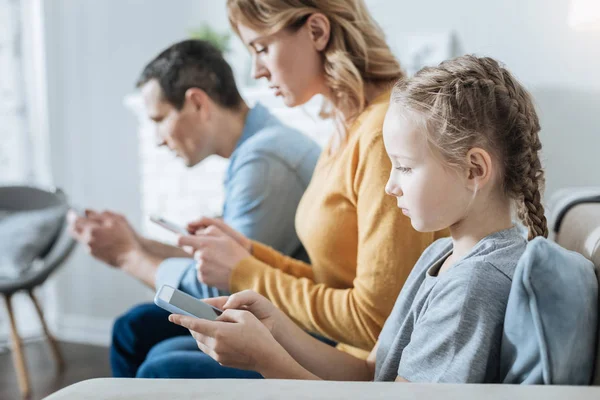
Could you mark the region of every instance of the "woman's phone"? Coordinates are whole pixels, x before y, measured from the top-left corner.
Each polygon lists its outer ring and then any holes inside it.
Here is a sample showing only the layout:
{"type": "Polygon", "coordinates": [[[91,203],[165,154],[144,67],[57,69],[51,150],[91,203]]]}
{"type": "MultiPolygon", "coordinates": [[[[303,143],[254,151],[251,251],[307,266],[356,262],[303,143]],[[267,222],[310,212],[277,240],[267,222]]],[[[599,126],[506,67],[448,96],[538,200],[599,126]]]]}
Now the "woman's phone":
{"type": "Polygon", "coordinates": [[[154,299],[154,303],[158,306],[172,313],[185,315],[214,321],[223,311],[204,302],[168,285],[163,285],[157,292],[154,299]]]}
{"type": "Polygon", "coordinates": [[[149,218],[151,221],[172,232],[181,235],[189,235],[189,232],[184,228],[176,224],[161,217],[155,215],[151,215],[149,218]]]}

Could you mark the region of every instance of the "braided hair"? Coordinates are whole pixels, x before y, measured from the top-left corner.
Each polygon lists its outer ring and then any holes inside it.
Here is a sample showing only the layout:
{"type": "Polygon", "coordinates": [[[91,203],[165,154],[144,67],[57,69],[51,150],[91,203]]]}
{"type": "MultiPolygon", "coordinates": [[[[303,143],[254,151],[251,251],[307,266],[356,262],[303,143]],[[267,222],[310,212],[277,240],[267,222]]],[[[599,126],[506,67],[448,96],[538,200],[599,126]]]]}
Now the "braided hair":
{"type": "Polygon", "coordinates": [[[539,138],[540,124],[530,95],[509,71],[492,58],[467,55],[441,63],[438,67],[425,67],[409,79],[399,81],[395,86],[392,95],[392,103],[399,103],[407,109],[424,115],[428,128],[428,141],[452,166],[461,167],[468,150],[474,147],[481,147],[491,152],[501,163],[502,189],[508,197],[517,201],[517,215],[529,230],[529,241],[537,236],[547,237],[548,229],[541,198],[545,180],[539,154],[541,147],[539,138]]]}

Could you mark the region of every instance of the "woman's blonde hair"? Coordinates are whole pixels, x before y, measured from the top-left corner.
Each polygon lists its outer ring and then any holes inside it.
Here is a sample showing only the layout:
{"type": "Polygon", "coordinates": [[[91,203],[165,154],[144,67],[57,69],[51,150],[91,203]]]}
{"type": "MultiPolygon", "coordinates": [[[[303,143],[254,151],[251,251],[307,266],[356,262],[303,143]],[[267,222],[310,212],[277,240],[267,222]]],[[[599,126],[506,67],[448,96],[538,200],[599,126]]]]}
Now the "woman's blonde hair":
{"type": "Polygon", "coordinates": [[[390,84],[404,75],[400,66],[385,41],[383,32],[368,11],[363,0],[227,0],[229,22],[239,37],[238,24],[242,24],[267,35],[286,29],[298,30],[312,13],[321,13],[329,19],[331,32],[329,42],[323,52],[324,68],[327,86],[336,97],[331,103],[324,103],[320,114],[321,118],[339,117],[335,110],[331,110],[331,106],[338,110],[345,109],[350,117],[343,121],[345,128],[366,108],[365,91],[365,83],[390,84]]]}
{"type": "Polygon", "coordinates": [[[518,216],[529,229],[529,239],[539,236],[548,237],[548,228],[541,199],[545,178],[538,153],[542,147],[539,138],[540,124],[530,95],[510,72],[493,59],[485,57],[463,56],[442,63],[437,67],[423,68],[410,79],[398,82],[392,92],[391,107],[400,107],[400,112],[414,112],[423,116],[427,126],[428,142],[449,164],[456,167],[464,165],[466,155],[471,148],[478,147],[488,150],[502,165],[501,178],[503,192],[509,197],[518,201],[518,216]]]}

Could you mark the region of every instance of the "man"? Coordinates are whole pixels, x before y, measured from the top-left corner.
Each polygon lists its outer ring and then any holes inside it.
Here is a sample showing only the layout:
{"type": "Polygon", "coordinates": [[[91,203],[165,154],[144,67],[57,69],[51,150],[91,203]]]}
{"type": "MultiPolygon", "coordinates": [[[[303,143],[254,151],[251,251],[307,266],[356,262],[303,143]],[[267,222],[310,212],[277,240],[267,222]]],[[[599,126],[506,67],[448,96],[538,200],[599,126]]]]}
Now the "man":
{"type": "MultiPolygon", "coordinates": [[[[225,178],[225,201],[222,218],[231,226],[250,238],[267,244],[288,255],[305,258],[294,228],[295,212],[299,201],[311,178],[320,150],[317,144],[297,131],[283,125],[260,104],[250,109],[242,99],[236,87],[231,69],[217,49],[205,41],[187,40],[173,45],[162,52],[145,67],[137,83],[142,95],[148,116],[154,121],[160,146],[167,146],[191,168],[213,154],[231,159],[225,178]]],[[[198,293],[198,283],[190,255],[177,248],[145,238],[136,233],[124,217],[115,213],[86,210],[86,217],[69,214],[72,235],[85,245],[93,256],[132,275],[155,290],[165,283],[184,289],[191,284],[198,293]]],[[[167,321],[168,313],[152,304],[141,304],[117,319],[114,325],[111,358],[112,373],[118,377],[134,377],[149,350],[157,343],[174,336],[190,334],[167,321]]],[[[212,297],[220,294],[217,289],[200,284],[202,297],[212,297]]]]}

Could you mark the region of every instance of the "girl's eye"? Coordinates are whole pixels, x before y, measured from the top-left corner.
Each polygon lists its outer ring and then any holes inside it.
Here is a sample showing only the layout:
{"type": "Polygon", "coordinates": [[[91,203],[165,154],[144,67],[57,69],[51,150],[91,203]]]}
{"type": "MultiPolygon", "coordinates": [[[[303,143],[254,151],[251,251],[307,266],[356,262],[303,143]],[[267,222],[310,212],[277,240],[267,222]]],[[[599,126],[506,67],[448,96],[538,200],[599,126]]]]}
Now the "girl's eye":
{"type": "Polygon", "coordinates": [[[267,47],[264,47],[260,48],[256,48],[255,50],[256,54],[265,53],[266,53],[267,49],[267,47]]]}
{"type": "Polygon", "coordinates": [[[402,173],[409,173],[411,172],[411,168],[403,167],[399,166],[401,167],[396,167],[395,169],[400,171],[402,173]]]}

